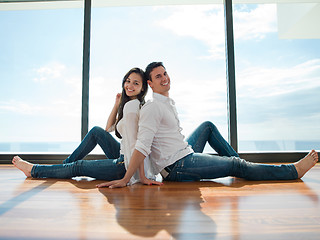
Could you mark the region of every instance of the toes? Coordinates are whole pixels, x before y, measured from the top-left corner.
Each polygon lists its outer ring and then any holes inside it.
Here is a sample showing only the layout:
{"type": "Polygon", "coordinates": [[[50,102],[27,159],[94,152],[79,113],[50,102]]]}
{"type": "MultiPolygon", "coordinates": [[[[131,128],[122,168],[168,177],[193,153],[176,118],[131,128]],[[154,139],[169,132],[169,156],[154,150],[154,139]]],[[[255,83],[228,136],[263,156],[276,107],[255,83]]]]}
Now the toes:
{"type": "Polygon", "coordinates": [[[318,161],[318,156],[317,152],[314,151],[312,154],[312,156],[314,160],[314,161],[318,161]]]}

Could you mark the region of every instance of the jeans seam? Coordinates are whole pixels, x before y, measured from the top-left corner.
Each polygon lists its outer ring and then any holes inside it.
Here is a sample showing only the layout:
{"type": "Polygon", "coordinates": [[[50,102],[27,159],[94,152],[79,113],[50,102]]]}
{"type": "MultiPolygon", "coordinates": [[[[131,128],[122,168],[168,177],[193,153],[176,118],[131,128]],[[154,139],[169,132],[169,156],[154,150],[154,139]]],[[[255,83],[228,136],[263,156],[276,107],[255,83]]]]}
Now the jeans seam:
{"type": "MultiPolygon", "coordinates": [[[[206,126],[210,128],[210,131],[216,141],[219,142],[222,147],[225,151],[229,153],[228,149],[224,146],[226,145],[224,144],[218,139],[214,133],[214,132],[211,126],[206,126]]],[[[230,157],[232,156],[227,156],[230,157]]]]}

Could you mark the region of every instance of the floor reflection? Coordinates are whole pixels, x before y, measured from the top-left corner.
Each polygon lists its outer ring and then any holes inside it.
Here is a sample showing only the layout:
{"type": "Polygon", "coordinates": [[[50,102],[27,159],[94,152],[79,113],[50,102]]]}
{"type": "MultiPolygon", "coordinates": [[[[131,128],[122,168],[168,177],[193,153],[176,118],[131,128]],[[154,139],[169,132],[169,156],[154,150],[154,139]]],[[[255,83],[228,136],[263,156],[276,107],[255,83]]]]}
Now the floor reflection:
{"type": "Polygon", "coordinates": [[[214,239],[216,235],[216,225],[213,220],[202,212],[200,205],[203,201],[199,187],[191,185],[186,189],[186,185],[182,188],[168,188],[164,186],[159,187],[155,186],[141,186],[137,185],[123,189],[98,189],[107,199],[109,203],[114,205],[117,211],[116,216],[118,223],[132,234],[145,237],[155,237],[160,231],[164,230],[169,234],[176,239],[214,239]]]}
{"type": "MultiPolygon", "coordinates": [[[[320,233],[317,229],[319,218],[318,214],[319,208],[320,184],[318,171],[313,172],[301,180],[287,181],[252,182],[234,178],[225,178],[193,183],[166,183],[162,186],[144,186],[139,184],[120,189],[96,189],[96,184],[100,182],[89,178],[76,178],[72,180],[34,179],[12,178],[10,188],[1,196],[0,217],[5,217],[7,226],[15,225],[18,220],[20,231],[37,225],[35,232],[39,234],[55,234],[62,238],[71,233],[70,239],[109,239],[115,236],[119,239],[124,237],[132,239],[150,238],[165,239],[230,239],[234,240],[245,239],[249,236],[253,239],[270,239],[276,237],[277,232],[271,232],[264,226],[280,227],[295,239],[290,230],[294,226],[300,226],[303,221],[303,229],[296,228],[297,233],[311,239],[314,235],[320,233]],[[25,217],[17,219],[22,210],[25,217]],[[53,223],[49,230],[45,226],[53,223]],[[252,233],[258,229],[257,233],[252,233]]],[[[8,178],[2,177],[3,182],[8,178]]]]}

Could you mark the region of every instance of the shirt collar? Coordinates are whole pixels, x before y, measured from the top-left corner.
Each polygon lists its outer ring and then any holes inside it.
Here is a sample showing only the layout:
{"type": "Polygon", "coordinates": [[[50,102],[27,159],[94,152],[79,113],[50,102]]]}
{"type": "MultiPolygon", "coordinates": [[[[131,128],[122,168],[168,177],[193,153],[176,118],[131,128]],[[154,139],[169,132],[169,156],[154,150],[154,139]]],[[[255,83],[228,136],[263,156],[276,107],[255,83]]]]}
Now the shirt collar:
{"type": "Polygon", "coordinates": [[[170,98],[160,94],[156,93],[153,92],[153,98],[158,100],[162,102],[168,102],[174,105],[175,104],[174,100],[170,98]]]}

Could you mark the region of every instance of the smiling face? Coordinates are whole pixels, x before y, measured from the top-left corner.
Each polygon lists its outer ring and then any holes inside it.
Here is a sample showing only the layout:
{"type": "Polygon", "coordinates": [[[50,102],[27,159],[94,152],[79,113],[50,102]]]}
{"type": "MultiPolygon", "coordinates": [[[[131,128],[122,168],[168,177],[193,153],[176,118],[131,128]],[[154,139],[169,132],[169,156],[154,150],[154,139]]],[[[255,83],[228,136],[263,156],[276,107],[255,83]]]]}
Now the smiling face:
{"type": "Polygon", "coordinates": [[[132,72],[125,81],[123,86],[126,94],[130,99],[134,99],[138,97],[136,96],[142,91],[143,81],[142,77],[139,74],[132,72]]]}
{"type": "Polygon", "coordinates": [[[170,84],[170,78],[166,71],[164,67],[160,66],[155,68],[150,72],[150,76],[151,80],[148,80],[148,83],[151,88],[153,91],[154,92],[168,97],[169,96],[170,84]]]}

